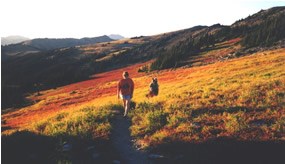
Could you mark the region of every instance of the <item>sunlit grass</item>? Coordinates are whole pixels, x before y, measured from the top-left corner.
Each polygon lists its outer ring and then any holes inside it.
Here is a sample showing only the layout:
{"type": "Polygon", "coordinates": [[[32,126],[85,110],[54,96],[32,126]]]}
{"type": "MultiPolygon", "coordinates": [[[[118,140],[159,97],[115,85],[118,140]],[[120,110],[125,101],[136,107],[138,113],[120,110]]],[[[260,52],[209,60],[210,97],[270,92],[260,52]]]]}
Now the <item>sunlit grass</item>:
{"type": "MultiPolygon", "coordinates": [[[[161,121],[157,120],[149,126],[149,112],[140,112],[134,111],[132,130],[132,136],[139,138],[138,144],[140,144],[144,147],[163,143],[172,140],[181,140],[191,142],[200,142],[208,139],[220,137],[231,137],[239,139],[249,140],[253,139],[258,140],[267,140],[284,139],[284,122],[285,98],[284,94],[285,88],[285,55],[284,50],[279,50],[273,52],[269,51],[231,60],[224,62],[220,62],[210,65],[188,69],[181,69],[174,71],[160,73],[160,95],[156,98],[147,101],[147,103],[154,104],[164,104],[156,109],[149,108],[159,113],[165,113],[166,121],[160,126],[155,126],[161,121]],[[146,130],[153,126],[160,127],[153,131],[146,130]]],[[[146,101],[142,94],[135,101],[140,102],[146,101]]],[[[140,111],[140,108],[135,109],[140,111]]]]}
{"type": "MultiPolygon", "coordinates": [[[[184,69],[168,70],[150,73],[137,73],[138,68],[144,64],[130,67],[130,73],[135,83],[135,89],[133,101],[137,102],[137,107],[130,114],[132,120],[131,133],[142,147],[146,147],[172,141],[201,142],[209,139],[221,137],[231,137],[246,140],[284,140],[285,86],[285,49],[263,52],[212,64],[184,69]],[[146,98],[151,77],[157,77],[160,86],[159,95],[150,99],[146,98]]],[[[121,78],[121,73],[125,69],[121,69],[99,75],[95,79],[44,92],[42,96],[32,97],[40,101],[34,105],[23,109],[17,112],[5,115],[4,119],[9,125],[47,135],[70,135],[95,138],[107,138],[110,132],[111,126],[109,122],[113,113],[103,107],[109,104],[122,104],[121,100],[117,100],[116,91],[117,80],[121,78]],[[30,113],[35,110],[42,113],[30,113]],[[20,114],[14,118],[13,114],[20,114]],[[36,123],[30,126],[30,122],[36,123]]]]}
{"type": "Polygon", "coordinates": [[[116,110],[121,109],[121,106],[113,104],[108,105],[100,107],[96,107],[92,106],[83,108],[77,111],[71,112],[62,112],[54,116],[35,123],[29,127],[29,130],[42,135],[53,136],[62,136],[60,137],[68,136],[72,136],[81,138],[96,139],[108,139],[111,129],[110,119],[113,117],[113,111],[116,110]]]}

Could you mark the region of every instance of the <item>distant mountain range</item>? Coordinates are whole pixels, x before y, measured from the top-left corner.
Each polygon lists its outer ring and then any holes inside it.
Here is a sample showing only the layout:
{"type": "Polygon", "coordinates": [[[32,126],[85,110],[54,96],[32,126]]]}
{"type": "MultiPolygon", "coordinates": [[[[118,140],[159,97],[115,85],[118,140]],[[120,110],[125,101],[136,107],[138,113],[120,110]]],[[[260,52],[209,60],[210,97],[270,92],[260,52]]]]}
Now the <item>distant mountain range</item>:
{"type": "Polygon", "coordinates": [[[20,36],[14,35],[16,36],[1,37],[1,45],[4,45],[2,46],[6,45],[19,43],[27,40],[31,40],[30,39],[22,36],[20,36]]]}
{"type": "Polygon", "coordinates": [[[117,40],[124,39],[124,37],[120,35],[116,34],[112,34],[107,36],[114,40],[117,40]]]}
{"type": "MultiPolygon", "coordinates": [[[[1,37],[1,45],[4,46],[12,44],[22,43],[20,42],[31,40],[30,38],[29,40],[29,38],[17,35],[12,35],[14,36],[1,37]]],[[[113,40],[117,40],[124,39],[124,37],[120,35],[116,34],[112,34],[107,36],[109,37],[109,38],[113,40]]],[[[93,39],[91,38],[81,38],[86,41],[85,42],[89,39],[89,41],[93,39]]],[[[54,39],[58,41],[60,41],[58,40],[64,41],[64,39],[54,39]]],[[[33,39],[36,40],[47,40],[46,38],[44,39],[33,39]]],[[[50,39],[49,40],[50,42],[50,39]]]]}
{"type": "Polygon", "coordinates": [[[5,46],[2,47],[2,61],[4,58],[4,60],[9,56],[13,56],[17,55],[18,56],[22,56],[26,54],[33,53],[41,52],[54,49],[67,47],[71,47],[76,46],[93,44],[101,42],[107,42],[112,41],[114,40],[109,37],[105,35],[103,36],[96,37],[90,38],[83,38],[79,39],[69,38],[58,39],[48,38],[43,38],[28,40],[16,44],[12,44],[5,46]]]}
{"type": "Polygon", "coordinates": [[[103,36],[102,36],[90,38],[87,37],[79,39],[69,38],[58,39],[48,38],[42,38],[25,41],[21,43],[22,45],[31,46],[38,49],[43,50],[49,50],[59,48],[70,47],[83,45],[94,44],[100,42],[106,42],[114,40],[105,35],[103,36]]]}

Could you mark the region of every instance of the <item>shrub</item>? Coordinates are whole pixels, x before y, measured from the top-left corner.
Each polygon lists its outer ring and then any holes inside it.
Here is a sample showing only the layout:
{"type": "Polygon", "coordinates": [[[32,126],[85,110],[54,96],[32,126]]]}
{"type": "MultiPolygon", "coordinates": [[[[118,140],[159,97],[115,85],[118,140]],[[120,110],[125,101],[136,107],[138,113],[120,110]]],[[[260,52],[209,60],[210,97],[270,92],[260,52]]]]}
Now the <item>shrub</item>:
{"type": "Polygon", "coordinates": [[[44,133],[45,130],[47,126],[51,126],[49,124],[49,122],[46,121],[42,122],[41,122],[34,125],[35,132],[36,131],[39,133],[44,133]]]}
{"type": "Polygon", "coordinates": [[[149,67],[146,65],[143,66],[138,69],[138,72],[143,72],[148,73],[149,71],[149,67]]]}
{"type": "Polygon", "coordinates": [[[155,131],[161,128],[167,124],[167,114],[165,113],[161,110],[155,110],[157,111],[150,112],[147,114],[148,128],[149,131],[155,131]]]}
{"type": "Polygon", "coordinates": [[[284,116],[280,118],[275,122],[276,123],[272,125],[273,129],[277,132],[279,133],[283,133],[284,135],[285,129],[285,116],[284,116]]]}
{"type": "Polygon", "coordinates": [[[248,126],[247,122],[246,121],[244,112],[241,111],[235,114],[231,114],[227,113],[226,115],[226,119],[224,120],[225,124],[225,128],[228,132],[233,133],[241,131],[247,128],[248,126]]]}
{"type": "Polygon", "coordinates": [[[155,103],[141,102],[143,103],[139,103],[136,108],[135,112],[140,113],[145,113],[149,111],[153,111],[162,109],[162,104],[160,103],[155,103]]]}
{"type": "Polygon", "coordinates": [[[59,136],[63,137],[70,136],[77,136],[81,138],[91,139],[101,137],[106,139],[110,133],[111,129],[110,120],[113,117],[112,110],[122,109],[122,106],[115,104],[111,104],[109,105],[103,106],[99,108],[96,108],[92,106],[86,107],[78,111],[71,113],[61,113],[42,122],[34,125],[34,130],[38,133],[47,135],[52,136],[59,136]]]}
{"type": "Polygon", "coordinates": [[[67,114],[69,113],[63,112],[65,113],[61,113],[57,115],[55,115],[57,116],[53,118],[57,121],[60,121],[69,115],[67,114]]]}
{"type": "Polygon", "coordinates": [[[174,127],[178,126],[178,125],[186,122],[190,120],[191,116],[190,118],[191,114],[191,111],[179,111],[178,109],[178,111],[172,114],[170,114],[168,120],[169,126],[173,126],[174,127]]]}
{"type": "Polygon", "coordinates": [[[138,103],[135,109],[129,113],[132,118],[131,135],[135,137],[142,137],[159,129],[165,125],[166,125],[167,121],[167,114],[163,112],[163,108],[161,103],[155,103],[141,102],[143,103],[138,103]]]}

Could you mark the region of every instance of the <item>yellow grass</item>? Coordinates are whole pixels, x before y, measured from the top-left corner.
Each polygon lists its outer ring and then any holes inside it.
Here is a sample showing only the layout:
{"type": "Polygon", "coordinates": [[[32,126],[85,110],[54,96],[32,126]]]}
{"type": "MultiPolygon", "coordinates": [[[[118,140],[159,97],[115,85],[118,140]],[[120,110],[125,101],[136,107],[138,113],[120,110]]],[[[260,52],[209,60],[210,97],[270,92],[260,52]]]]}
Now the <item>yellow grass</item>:
{"type": "MultiPolygon", "coordinates": [[[[149,104],[162,104],[162,115],[167,117],[167,124],[155,130],[146,132],[140,129],[150,126],[149,117],[153,111],[148,111],[145,113],[132,113],[133,124],[131,128],[133,136],[138,137],[138,142],[145,146],[162,143],[167,140],[202,141],[206,139],[224,136],[232,136],[247,139],[251,136],[242,131],[250,127],[248,123],[257,119],[266,120],[272,120],[273,123],[264,128],[264,133],[256,138],[261,139],[281,139],[284,134],[285,88],[285,49],[281,49],[257,53],[243,57],[231,59],[222,62],[218,62],[204,66],[194,67],[185,69],[167,70],[148,74],[142,73],[134,79],[135,84],[134,101],[138,104],[145,102],[149,104]],[[148,91],[149,82],[151,81],[151,77],[157,77],[159,82],[160,87],[159,96],[149,99],[145,97],[148,91]],[[223,111],[218,114],[203,112],[203,110],[210,111],[214,111],[218,110],[223,111]],[[233,113],[227,111],[238,107],[239,111],[233,113]],[[205,125],[203,128],[196,127],[195,122],[201,125],[205,125]],[[192,113],[196,111],[201,111],[195,115],[192,113]],[[251,111],[244,113],[243,109],[251,111]],[[244,124],[240,124],[241,120],[244,124]]],[[[98,87],[82,88],[78,85],[78,92],[71,96],[70,92],[63,93],[64,87],[53,90],[42,92],[43,96],[36,97],[32,96],[30,97],[41,101],[32,106],[24,108],[15,113],[29,115],[30,111],[44,109],[47,103],[64,102],[68,99],[95,93],[88,93],[92,91],[112,89],[93,99],[81,103],[64,106],[58,112],[47,113],[45,117],[33,117],[29,124],[19,125],[18,129],[26,129],[34,131],[36,123],[40,120],[44,122],[63,113],[69,113],[69,119],[75,113],[75,118],[81,109],[92,106],[96,107],[121,103],[117,98],[116,91],[117,80],[105,82],[98,87]]],[[[8,121],[13,117],[9,115],[4,115],[4,120],[8,121]]],[[[12,131],[5,131],[4,133],[8,134],[12,131]]],[[[160,117],[160,114],[158,114],[153,117],[160,117]]]]}

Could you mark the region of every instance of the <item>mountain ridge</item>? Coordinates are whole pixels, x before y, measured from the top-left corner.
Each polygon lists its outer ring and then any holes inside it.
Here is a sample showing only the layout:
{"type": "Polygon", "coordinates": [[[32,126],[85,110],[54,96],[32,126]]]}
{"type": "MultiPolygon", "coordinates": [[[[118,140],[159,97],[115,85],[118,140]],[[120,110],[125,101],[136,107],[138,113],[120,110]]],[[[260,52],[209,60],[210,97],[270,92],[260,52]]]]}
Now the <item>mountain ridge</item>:
{"type": "Polygon", "coordinates": [[[118,40],[123,39],[125,38],[121,35],[117,34],[111,34],[109,35],[108,36],[108,37],[114,40],[118,40]]]}
{"type": "Polygon", "coordinates": [[[13,36],[1,37],[1,46],[9,45],[12,44],[16,44],[27,40],[31,40],[29,38],[18,35],[11,35],[13,36]]]}
{"type": "Polygon", "coordinates": [[[90,38],[86,37],[80,39],[70,38],[38,38],[25,41],[15,44],[4,46],[2,46],[2,57],[6,58],[10,56],[19,55],[24,55],[27,53],[22,53],[26,51],[34,53],[46,51],[54,49],[61,48],[77,46],[92,44],[94,44],[100,42],[107,42],[112,41],[114,40],[105,35],[102,36],[94,37],[90,38]]]}

